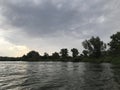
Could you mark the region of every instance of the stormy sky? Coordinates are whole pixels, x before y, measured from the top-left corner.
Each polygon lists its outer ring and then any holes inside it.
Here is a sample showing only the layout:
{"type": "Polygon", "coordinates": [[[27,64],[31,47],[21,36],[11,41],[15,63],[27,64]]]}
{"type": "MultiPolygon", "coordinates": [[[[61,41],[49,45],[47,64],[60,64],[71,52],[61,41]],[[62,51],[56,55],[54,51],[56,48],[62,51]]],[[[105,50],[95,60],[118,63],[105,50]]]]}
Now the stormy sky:
{"type": "Polygon", "coordinates": [[[91,37],[92,36],[98,36],[105,42],[111,41],[110,40],[110,36],[118,31],[120,31],[120,1],[118,0],[0,0],[0,56],[21,56],[31,50],[35,50],[40,52],[40,54],[44,54],[42,53],[47,52],[50,54],[53,52],[57,51],[59,52],[61,48],[66,48],[70,49],[74,47],[79,49],[80,52],[83,48],[81,42],[91,37]]]}

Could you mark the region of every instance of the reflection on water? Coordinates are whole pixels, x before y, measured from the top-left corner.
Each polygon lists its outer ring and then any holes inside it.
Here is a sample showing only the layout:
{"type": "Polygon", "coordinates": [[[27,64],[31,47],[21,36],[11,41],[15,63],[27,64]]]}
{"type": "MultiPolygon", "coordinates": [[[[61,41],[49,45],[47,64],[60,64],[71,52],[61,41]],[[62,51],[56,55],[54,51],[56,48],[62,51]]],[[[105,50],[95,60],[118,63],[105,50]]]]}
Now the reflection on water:
{"type": "Polygon", "coordinates": [[[120,66],[113,65],[109,64],[97,64],[83,63],[59,62],[0,62],[0,90],[120,90],[120,66]]]}
{"type": "Polygon", "coordinates": [[[112,71],[111,66],[110,64],[89,64],[87,65],[86,63],[85,67],[86,65],[86,70],[84,74],[85,74],[83,78],[84,78],[85,85],[84,90],[118,90],[118,87],[116,87],[116,82],[114,82],[114,78],[113,77],[114,75],[112,71]]]}

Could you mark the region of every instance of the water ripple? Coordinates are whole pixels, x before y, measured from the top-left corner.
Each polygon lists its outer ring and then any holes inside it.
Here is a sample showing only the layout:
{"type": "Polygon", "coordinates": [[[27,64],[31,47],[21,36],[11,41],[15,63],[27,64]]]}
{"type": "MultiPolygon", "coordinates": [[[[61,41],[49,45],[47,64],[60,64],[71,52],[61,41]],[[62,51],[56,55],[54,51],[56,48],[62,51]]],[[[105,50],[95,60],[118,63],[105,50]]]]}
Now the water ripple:
{"type": "Polygon", "coordinates": [[[115,65],[107,64],[97,64],[83,63],[59,62],[0,62],[0,90],[120,90],[120,67],[115,65]]]}

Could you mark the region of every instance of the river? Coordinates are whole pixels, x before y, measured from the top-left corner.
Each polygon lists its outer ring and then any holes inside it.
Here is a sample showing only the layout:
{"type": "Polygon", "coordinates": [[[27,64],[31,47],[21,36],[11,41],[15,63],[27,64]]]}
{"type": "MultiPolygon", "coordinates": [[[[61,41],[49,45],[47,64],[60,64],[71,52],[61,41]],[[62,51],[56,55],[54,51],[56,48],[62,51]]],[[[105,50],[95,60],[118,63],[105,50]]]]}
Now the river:
{"type": "Polygon", "coordinates": [[[19,62],[11,62],[4,62],[0,61],[0,90],[120,90],[120,66],[118,65],[114,65],[107,63],[100,64],[90,63],[81,63],[63,62],[19,62]]]}

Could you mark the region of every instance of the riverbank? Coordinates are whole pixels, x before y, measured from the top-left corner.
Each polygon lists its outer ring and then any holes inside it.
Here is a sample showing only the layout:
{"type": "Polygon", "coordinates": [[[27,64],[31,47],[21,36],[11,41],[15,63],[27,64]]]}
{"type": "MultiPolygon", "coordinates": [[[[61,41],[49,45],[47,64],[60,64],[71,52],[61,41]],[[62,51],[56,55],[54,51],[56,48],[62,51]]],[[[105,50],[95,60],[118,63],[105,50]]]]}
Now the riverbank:
{"type": "Polygon", "coordinates": [[[116,64],[120,64],[120,57],[114,57],[116,56],[113,57],[107,56],[105,57],[96,58],[90,57],[83,57],[81,58],[77,57],[79,58],[74,58],[60,59],[61,58],[57,59],[51,59],[47,58],[49,59],[34,58],[25,58],[27,59],[19,58],[20,57],[15,58],[11,57],[13,58],[5,57],[0,58],[0,61],[23,61],[36,62],[46,62],[50,61],[55,62],[83,62],[96,63],[109,63],[116,64]]]}
{"type": "Polygon", "coordinates": [[[83,57],[82,62],[86,62],[99,63],[109,63],[116,64],[120,64],[120,57],[115,57],[105,56],[107,57],[95,58],[84,58],[83,57]]]}

